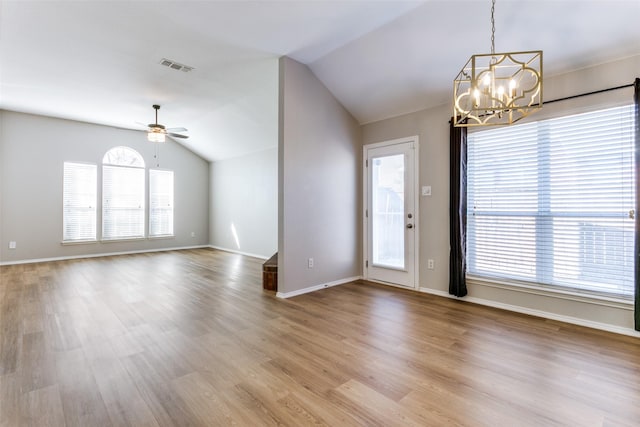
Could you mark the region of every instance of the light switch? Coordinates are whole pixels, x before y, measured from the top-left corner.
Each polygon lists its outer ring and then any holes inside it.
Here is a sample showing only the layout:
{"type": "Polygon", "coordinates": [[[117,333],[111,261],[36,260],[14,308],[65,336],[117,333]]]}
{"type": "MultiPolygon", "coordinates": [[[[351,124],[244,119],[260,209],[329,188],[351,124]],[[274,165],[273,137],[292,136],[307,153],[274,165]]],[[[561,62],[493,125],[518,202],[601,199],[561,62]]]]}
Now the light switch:
{"type": "Polygon", "coordinates": [[[431,196],[431,186],[422,186],[422,196],[431,196]]]}

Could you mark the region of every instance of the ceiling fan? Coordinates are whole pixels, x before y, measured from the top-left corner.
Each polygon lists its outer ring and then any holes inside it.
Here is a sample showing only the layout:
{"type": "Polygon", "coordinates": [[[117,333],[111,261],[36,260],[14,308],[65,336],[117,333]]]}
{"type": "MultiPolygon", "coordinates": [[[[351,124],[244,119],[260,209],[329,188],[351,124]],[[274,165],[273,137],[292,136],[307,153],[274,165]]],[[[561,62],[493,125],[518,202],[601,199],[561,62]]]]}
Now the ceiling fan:
{"type": "Polygon", "coordinates": [[[154,142],[165,142],[165,137],[168,136],[175,138],[180,138],[185,139],[189,136],[175,132],[186,132],[187,128],[181,127],[167,128],[163,125],[158,123],[158,110],[160,109],[160,105],[154,105],[152,106],[155,110],[155,123],[147,124],[148,128],[147,135],[149,141],[154,142]]]}

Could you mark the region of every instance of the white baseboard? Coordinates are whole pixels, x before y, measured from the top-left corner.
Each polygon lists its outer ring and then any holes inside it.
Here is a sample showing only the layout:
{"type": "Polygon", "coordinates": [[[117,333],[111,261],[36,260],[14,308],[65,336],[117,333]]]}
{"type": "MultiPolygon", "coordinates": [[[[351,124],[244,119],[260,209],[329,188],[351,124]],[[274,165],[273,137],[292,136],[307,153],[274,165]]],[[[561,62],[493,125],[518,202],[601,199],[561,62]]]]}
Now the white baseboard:
{"type": "Polygon", "coordinates": [[[276,297],[280,298],[285,299],[308,293],[316,291],[330,287],[336,286],[348,283],[361,279],[360,275],[353,277],[342,279],[335,281],[313,286],[285,293],[281,292],[276,292],[276,297]]]}
{"type": "Polygon", "coordinates": [[[114,256],[145,253],[169,251],[208,248],[208,245],[200,245],[198,246],[191,246],[167,248],[149,249],[130,251],[114,252],[90,254],[86,254],[70,256],[57,257],[8,261],[0,262],[0,266],[46,262],[91,258],[114,256]]]}
{"type": "Polygon", "coordinates": [[[634,337],[640,337],[640,332],[636,331],[632,329],[588,320],[529,308],[473,297],[466,296],[461,298],[448,294],[448,292],[434,289],[421,287],[418,291],[444,297],[477,304],[506,310],[534,316],[592,328],[634,337]]]}
{"type": "Polygon", "coordinates": [[[266,260],[270,258],[270,256],[266,256],[257,254],[249,253],[231,249],[229,248],[220,247],[212,245],[208,245],[207,247],[214,249],[233,253],[251,257],[266,260]]]}

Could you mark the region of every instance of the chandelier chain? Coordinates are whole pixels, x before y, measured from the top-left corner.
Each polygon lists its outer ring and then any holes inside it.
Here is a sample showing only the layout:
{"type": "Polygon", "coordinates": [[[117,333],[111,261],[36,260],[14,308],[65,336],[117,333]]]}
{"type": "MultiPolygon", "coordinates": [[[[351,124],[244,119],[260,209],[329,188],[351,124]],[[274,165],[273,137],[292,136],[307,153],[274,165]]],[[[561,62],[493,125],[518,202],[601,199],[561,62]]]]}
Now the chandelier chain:
{"type": "Polygon", "coordinates": [[[491,54],[495,54],[495,21],[494,17],[495,5],[495,0],[492,0],[491,15],[491,32],[492,30],[491,37],[491,54]]]}

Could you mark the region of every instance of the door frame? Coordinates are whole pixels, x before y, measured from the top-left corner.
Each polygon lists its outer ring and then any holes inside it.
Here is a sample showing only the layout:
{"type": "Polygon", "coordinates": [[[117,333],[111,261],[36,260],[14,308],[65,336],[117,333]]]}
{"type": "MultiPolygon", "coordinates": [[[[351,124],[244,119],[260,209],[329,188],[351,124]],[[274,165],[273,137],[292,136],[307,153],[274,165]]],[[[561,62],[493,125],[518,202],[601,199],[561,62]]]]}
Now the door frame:
{"type": "Polygon", "coordinates": [[[419,152],[419,136],[412,136],[363,145],[363,155],[362,162],[363,178],[362,187],[363,191],[362,202],[362,220],[363,240],[362,255],[363,279],[369,281],[397,287],[404,289],[412,289],[416,290],[420,289],[419,278],[419,232],[420,228],[419,203],[419,152]],[[369,173],[367,165],[368,157],[368,150],[402,144],[411,142],[414,150],[413,181],[413,189],[408,189],[408,191],[412,191],[414,196],[414,231],[414,246],[413,250],[414,278],[414,288],[368,278],[368,249],[369,240],[367,211],[369,202],[368,175],[369,173]]]}

